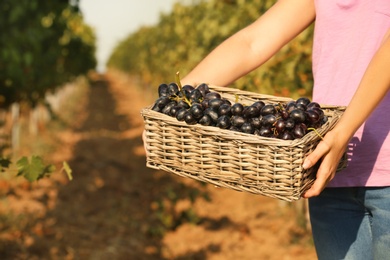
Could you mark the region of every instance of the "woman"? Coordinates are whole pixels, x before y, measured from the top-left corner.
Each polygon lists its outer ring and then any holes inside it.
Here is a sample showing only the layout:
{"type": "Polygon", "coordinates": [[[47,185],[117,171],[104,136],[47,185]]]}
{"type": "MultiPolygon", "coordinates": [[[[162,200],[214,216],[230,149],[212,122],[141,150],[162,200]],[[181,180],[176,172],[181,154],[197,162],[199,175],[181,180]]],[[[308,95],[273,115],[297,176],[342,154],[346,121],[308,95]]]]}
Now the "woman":
{"type": "Polygon", "coordinates": [[[390,126],[390,39],[390,0],[280,0],[256,21],[229,38],[214,50],[182,80],[182,84],[194,85],[204,82],[215,85],[226,86],[263,64],[283,46],[315,21],[315,29],[313,49],[313,67],[314,79],[313,100],[323,104],[346,105],[347,109],[337,125],[326,136],[304,162],[303,168],[311,168],[317,161],[322,160],[315,183],[303,196],[308,199],[314,240],[319,259],[388,259],[390,255],[390,169],[386,160],[390,158],[390,139],[388,135],[390,126]],[[339,160],[347,147],[349,148],[349,164],[346,170],[335,174],[339,160]]]}

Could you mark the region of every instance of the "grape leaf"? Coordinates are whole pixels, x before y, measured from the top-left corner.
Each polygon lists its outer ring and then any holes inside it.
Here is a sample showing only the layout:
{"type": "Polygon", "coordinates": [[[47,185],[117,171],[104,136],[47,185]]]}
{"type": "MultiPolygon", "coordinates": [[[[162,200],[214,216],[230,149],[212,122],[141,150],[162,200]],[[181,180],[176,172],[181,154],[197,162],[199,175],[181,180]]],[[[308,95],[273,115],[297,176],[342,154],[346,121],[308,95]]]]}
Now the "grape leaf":
{"type": "Polygon", "coordinates": [[[55,170],[55,166],[53,165],[45,165],[41,157],[37,156],[32,156],[30,161],[27,157],[24,156],[16,162],[18,172],[16,176],[22,176],[31,182],[38,180],[53,172],[55,170]]]}

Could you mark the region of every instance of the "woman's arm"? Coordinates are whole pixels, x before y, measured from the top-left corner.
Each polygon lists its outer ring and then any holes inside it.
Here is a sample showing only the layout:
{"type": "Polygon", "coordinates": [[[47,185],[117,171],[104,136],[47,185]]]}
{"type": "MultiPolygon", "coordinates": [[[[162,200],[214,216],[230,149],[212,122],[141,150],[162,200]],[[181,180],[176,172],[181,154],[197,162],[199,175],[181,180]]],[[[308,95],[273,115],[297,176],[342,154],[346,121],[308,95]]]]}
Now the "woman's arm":
{"type": "Polygon", "coordinates": [[[207,83],[220,86],[226,86],[241,77],[260,66],[266,61],[288,42],[310,25],[315,18],[315,9],[313,0],[280,0],[252,24],[233,35],[216,48],[185,77],[181,80],[182,84],[196,85],[200,83],[207,83]]]}
{"type": "Polygon", "coordinates": [[[390,28],[380,48],[378,50],[371,61],[361,81],[357,90],[354,95],[345,112],[333,130],[327,133],[323,141],[321,141],[315,150],[308,156],[304,162],[303,167],[308,168],[312,167],[319,159],[324,158],[317,172],[317,178],[312,187],[303,196],[307,198],[319,195],[330,180],[334,177],[338,163],[344,152],[347,146],[349,141],[357,130],[365,121],[389,91],[390,87],[390,75],[389,71],[390,65],[390,28]]]}

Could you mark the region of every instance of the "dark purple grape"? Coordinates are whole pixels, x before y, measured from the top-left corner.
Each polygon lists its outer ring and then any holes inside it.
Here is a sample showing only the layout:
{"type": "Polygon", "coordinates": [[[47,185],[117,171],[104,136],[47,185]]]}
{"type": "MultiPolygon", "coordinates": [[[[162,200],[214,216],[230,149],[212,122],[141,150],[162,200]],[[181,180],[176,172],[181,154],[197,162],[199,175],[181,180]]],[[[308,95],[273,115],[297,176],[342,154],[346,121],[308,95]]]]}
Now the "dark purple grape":
{"type": "Polygon", "coordinates": [[[250,105],[252,106],[249,106],[245,107],[243,112],[243,116],[247,118],[258,117],[260,114],[260,112],[256,106],[250,105]]]}
{"type": "Polygon", "coordinates": [[[282,132],[281,134],[279,134],[278,138],[282,139],[283,140],[293,140],[294,138],[294,137],[291,132],[287,131],[282,132]]]}
{"type": "Polygon", "coordinates": [[[292,131],[292,133],[294,137],[294,138],[298,139],[303,137],[306,134],[304,130],[300,124],[297,125],[296,124],[292,131]]]}
{"type": "MultiPolygon", "coordinates": [[[[164,96],[163,96],[161,97],[156,100],[154,105],[153,108],[158,108],[160,112],[168,103],[172,102],[171,101],[168,97],[164,96]]],[[[156,111],[155,109],[152,110],[156,111]]]]}
{"type": "Polygon", "coordinates": [[[268,104],[264,106],[261,110],[261,115],[265,116],[268,115],[272,115],[276,113],[276,109],[274,105],[270,104],[268,104]]]}
{"type": "Polygon", "coordinates": [[[210,117],[214,123],[216,123],[219,117],[218,113],[214,110],[212,108],[208,108],[204,110],[204,114],[210,116],[210,117]]]}
{"type": "Polygon", "coordinates": [[[209,108],[208,101],[209,100],[203,99],[201,103],[201,104],[205,110],[206,109],[209,108]]]}
{"type": "Polygon", "coordinates": [[[307,105],[307,109],[310,109],[315,107],[320,108],[321,108],[320,104],[316,102],[311,102],[307,105]]]}
{"type": "Polygon", "coordinates": [[[160,84],[158,88],[158,91],[159,97],[166,96],[168,96],[168,85],[164,83],[162,84],[160,84]]]}
{"type": "Polygon", "coordinates": [[[192,113],[189,111],[187,111],[184,116],[184,120],[187,124],[192,125],[196,124],[197,122],[197,121],[194,117],[192,113]]]}
{"type": "Polygon", "coordinates": [[[173,107],[177,105],[178,104],[174,101],[172,101],[166,105],[161,111],[163,113],[167,115],[170,115],[170,111],[173,107]]]}
{"type": "Polygon", "coordinates": [[[306,111],[307,107],[303,104],[297,104],[296,107],[296,109],[303,110],[301,111],[306,111]]]}
{"type": "Polygon", "coordinates": [[[203,83],[197,86],[198,91],[199,90],[203,97],[205,97],[207,93],[208,94],[210,92],[209,87],[206,83],[203,83]]]}
{"type": "Polygon", "coordinates": [[[219,107],[225,102],[221,99],[218,99],[217,98],[209,100],[208,105],[208,107],[213,109],[217,111],[218,111],[219,107]]]}
{"type": "Polygon", "coordinates": [[[316,124],[318,121],[319,123],[320,117],[317,111],[313,110],[307,110],[306,113],[307,120],[312,124],[316,124]]]}
{"type": "Polygon", "coordinates": [[[173,82],[174,83],[170,83],[168,86],[168,90],[167,88],[168,94],[169,96],[173,96],[178,94],[179,90],[178,86],[177,84],[173,82]]]}
{"type": "Polygon", "coordinates": [[[305,106],[305,107],[311,102],[310,99],[309,99],[305,97],[300,97],[302,98],[298,98],[296,101],[297,106],[298,105],[301,104],[305,106]]]}
{"type": "Polygon", "coordinates": [[[279,121],[278,119],[274,125],[275,129],[277,133],[281,133],[285,130],[286,126],[286,121],[282,119],[279,119],[279,121]]]}
{"type": "Polygon", "coordinates": [[[268,127],[272,126],[276,123],[277,119],[276,116],[272,115],[273,114],[269,114],[264,116],[263,115],[262,121],[262,125],[264,126],[268,126],[268,127]]]}
{"type": "Polygon", "coordinates": [[[241,129],[240,127],[241,132],[249,134],[253,134],[255,130],[255,129],[249,122],[245,122],[241,127],[241,129]]]}
{"type": "Polygon", "coordinates": [[[176,117],[177,113],[183,108],[177,105],[176,105],[172,107],[169,112],[169,115],[173,117],[176,117]]]}
{"type": "Polygon", "coordinates": [[[295,124],[294,120],[293,120],[290,118],[285,121],[286,123],[286,124],[285,128],[290,130],[294,128],[295,124]]]}
{"type": "Polygon", "coordinates": [[[286,111],[289,113],[297,108],[297,105],[295,101],[289,101],[286,105],[286,111]]]}
{"type": "Polygon", "coordinates": [[[219,93],[215,92],[210,92],[206,94],[205,99],[209,100],[216,99],[221,99],[221,95],[219,93]]]}
{"type": "Polygon", "coordinates": [[[305,123],[301,123],[300,125],[302,128],[305,135],[307,132],[308,127],[307,126],[305,123]]]}
{"type": "Polygon", "coordinates": [[[295,109],[291,111],[289,117],[290,118],[296,122],[296,123],[300,123],[305,122],[306,118],[305,111],[299,109],[295,109]]]}
{"type": "Polygon", "coordinates": [[[179,121],[184,121],[186,113],[188,112],[188,110],[184,108],[180,109],[176,114],[176,119],[179,121]]]}
{"type": "Polygon", "coordinates": [[[234,103],[236,104],[232,105],[231,109],[232,115],[242,116],[243,110],[244,110],[244,106],[240,103],[234,103]]]}
{"type": "Polygon", "coordinates": [[[179,107],[186,108],[186,109],[190,108],[190,107],[187,102],[183,101],[185,100],[181,100],[177,102],[177,104],[179,107]]]}
{"type": "Polygon", "coordinates": [[[208,115],[203,115],[199,120],[198,122],[200,122],[198,123],[204,126],[209,126],[213,125],[213,122],[210,116],[208,115]]]}
{"type": "Polygon", "coordinates": [[[267,127],[263,126],[263,128],[262,126],[258,132],[259,135],[265,137],[271,137],[273,133],[270,127],[267,127]]]}
{"type": "Polygon", "coordinates": [[[310,109],[310,110],[316,111],[319,115],[321,120],[322,118],[323,120],[324,115],[325,115],[323,110],[320,108],[315,107],[310,109]]]}
{"type": "Polygon", "coordinates": [[[189,110],[195,119],[198,119],[202,117],[203,115],[204,110],[203,109],[202,105],[198,103],[194,103],[190,108],[189,110]]]}
{"type": "Polygon", "coordinates": [[[260,112],[261,110],[265,105],[266,104],[262,101],[257,101],[255,102],[251,105],[257,107],[257,108],[260,112]]]}
{"type": "Polygon", "coordinates": [[[190,92],[189,92],[186,90],[181,90],[183,91],[178,91],[177,94],[178,97],[183,98],[185,96],[188,100],[189,98],[190,92]],[[183,94],[184,92],[184,96],[183,94]]]}
{"type": "Polygon", "coordinates": [[[189,93],[193,91],[194,89],[194,87],[190,85],[184,85],[182,88],[183,91],[187,91],[189,93]]]}
{"type": "Polygon", "coordinates": [[[222,129],[227,129],[231,127],[230,117],[228,116],[222,116],[218,118],[216,126],[222,129]]]}
{"type": "Polygon", "coordinates": [[[189,95],[189,99],[193,102],[200,102],[201,98],[203,97],[201,93],[198,89],[195,89],[191,91],[189,95]]]}
{"type": "Polygon", "coordinates": [[[251,124],[255,129],[259,129],[262,125],[262,117],[253,117],[255,118],[251,118],[249,121],[251,124]]]}
{"type": "Polygon", "coordinates": [[[225,102],[222,104],[228,104],[230,106],[233,104],[227,99],[223,98],[222,100],[225,102]]]}
{"type": "Polygon", "coordinates": [[[288,114],[287,110],[283,110],[281,111],[280,112],[280,116],[285,120],[287,120],[289,116],[289,112],[288,114]]]}
{"type": "Polygon", "coordinates": [[[152,107],[152,110],[156,112],[161,112],[161,108],[160,108],[158,103],[156,102],[155,102],[152,107]]]}
{"type": "Polygon", "coordinates": [[[231,106],[228,104],[223,104],[219,107],[218,112],[219,116],[226,115],[230,117],[231,115],[231,106]]]}
{"type": "Polygon", "coordinates": [[[239,116],[235,115],[231,117],[231,124],[236,127],[240,128],[246,121],[242,116],[239,116]]]}

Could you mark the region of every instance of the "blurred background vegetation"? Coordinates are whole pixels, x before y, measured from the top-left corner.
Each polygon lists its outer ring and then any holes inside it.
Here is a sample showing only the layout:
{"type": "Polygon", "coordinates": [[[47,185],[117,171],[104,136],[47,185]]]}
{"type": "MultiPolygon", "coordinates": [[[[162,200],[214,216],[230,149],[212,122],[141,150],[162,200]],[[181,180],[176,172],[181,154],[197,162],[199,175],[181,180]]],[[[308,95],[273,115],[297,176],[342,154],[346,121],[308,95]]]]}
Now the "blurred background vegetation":
{"type": "MultiPolygon", "coordinates": [[[[6,128],[7,114],[12,114],[8,129],[1,129],[0,138],[0,170],[2,171],[8,168],[12,162],[8,157],[14,156],[19,144],[20,128],[19,122],[20,114],[30,110],[30,121],[36,125],[30,124],[31,129],[36,129],[37,115],[33,110],[39,105],[48,105],[46,97],[81,75],[85,75],[96,67],[95,49],[96,39],[94,32],[89,26],[84,23],[78,0],[45,1],[37,0],[22,0],[18,1],[2,0],[0,4],[0,102],[0,127],[6,128]],[[11,146],[11,155],[4,151],[11,146]]],[[[39,157],[33,157],[31,163],[25,158],[18,160],[18,175],[23,175],[31,181],[41,178],[51,171],[53,167],[45,166],[39,157]]]]}
{"type": "Polygon", "coordinates": [[[33,106],[42,101],[47,93],[55,90],[66,83],[96,67],[95,50],[95,35],[92,29],[83,22],[83,18],[80,12],[77,0],[44,1],[38,0],[21,0],[17,1],[3,0],[0,3],[0,29],[2,36],[0,40],[0,108],[6,108],[14,102],[26,102],[33,106]]]}
{"type": "MultiPolygon", "coordinates": [[[[107,65],[108,67],[117,69],[133,75],[139,75],[143,82],[156,86],[161,83],[168,83],[175,80],[175,73],[179,70],[183,76],[188,72],[213,49],[224,40],[237,31],[254,21],[277,1],[273,0],[211,0],[207,1],[195,0],[188,4],[176,3],[171,13],[162,15],[158,24],[154,26],[144,27],[133,33],[119,43],[113,51],[107,65]]],[[[313,29],[311,26],[285,47],[263,66],[235,82],[231,87],[262,93],[294,97],[301,96],[311,96],[313,81],[311,74],[311,50],[313,29]]]]}

